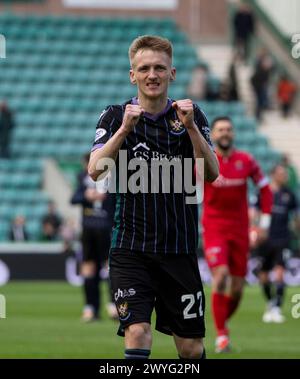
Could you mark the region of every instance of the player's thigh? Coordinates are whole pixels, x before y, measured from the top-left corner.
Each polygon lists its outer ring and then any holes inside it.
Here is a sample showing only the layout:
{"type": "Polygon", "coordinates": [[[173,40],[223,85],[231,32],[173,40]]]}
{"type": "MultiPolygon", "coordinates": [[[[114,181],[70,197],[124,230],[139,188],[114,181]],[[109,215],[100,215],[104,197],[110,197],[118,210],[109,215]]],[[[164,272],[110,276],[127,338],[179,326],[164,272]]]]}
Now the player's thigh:
{"type": "Polygon", "coordinates": [[[231,276],[230,281],[230,287],[229,289],[231,297],[238,298],[242,295],[243,290],[245,282],[245,278],[241,276],[231,276]]]}
{"type": "Polygon", "coordinates": [[[288,240],[284,240],[282,241],[278,241],[278,243],[274,243],[273,263],[274,267],[278,266],[282,268],[283,269],[285,269],[287,262],[291,256],[291,252],[289,248],[289,242],[288,240]]]}
{"type": "Polygon", "coordinates": [[[248,232],[243,235],[239,235],[235,237],[231,238],[229,246],[229,265],[230,275],[243,278],[247,275],[247,270],[249,251],[249,241],[248,232]]]}
{"type": "Polygon", "coordinates": [[[221,265],[211,268],[212,280],[212,286],[211,288],[212,292],[223,293],[226,291],[230,277],[230,273],[229,266],[227,265],[221,265]]]}
{"type": "Polygon", "coordinates": [[[222,231],[216,230],[211,230],[203,232],[204,252],[205,258],[208,265],[211,270],[216,267],[223,266],[228,266],[228,242],[225,235],[222,231]]]}
{"type": "Polygon", "coordinates": [[[285,268],[283,265],[275,265],[273,269],[274,273],[274,278],[275,282],[280,282],[278,283],[284,282],[284,278],[285,268]]]}
{"type": "Polygon", "coordinates": [[[268,274],[272,269],[274,265],[274,256],[275,252],[274,247],[270,240],[267,240],[261,244],[258,248],[257,250],[257,254],[259,259],[259,272],[261,273],[260,278],[262,283],[268,281],[268,274]]]}
{"type": "Polygon", "coordinates": [[[107,260],[109,255],[110,243],[110,231],[107,229],[100,229],[95,232],[94,236],[95,250],[95,256],[97,257],[98,263],[102,267],[107,260]]]}
{"type": "Polygon", "coordinates": [[[85,277],[94,276],[96,273],[98,269],[97,261],[97,257],[95,255],[93,232],[91,229],[86,229],[84,228],[82,232],[81,238],[82,246],[82,255],[81,270],[81,274],[85,277]]]}
{"type": "Polygon", "coordinates": [[[111,289],[118,312],[121,325],[123,330],[129,325],[135,323],[143,323],[141,322],[151,323],[151,315],[154,307],[155,295],[155,285],[151,270],[141,253],[134,253],[126,251],[111,251],[109,259],[109,272],[111,289]]]}
{"type": "Polygon", "coordinates": [[[171,254],[162,259],[160,270],[159,289],[155,305],[157,317],[156,329],[164,333],[176,335],[183,338],[202,338],[205,334],[204,314],[205,310],[205,298],[196,255],[187,255],[183,254],[175,255],[171,254]]]}

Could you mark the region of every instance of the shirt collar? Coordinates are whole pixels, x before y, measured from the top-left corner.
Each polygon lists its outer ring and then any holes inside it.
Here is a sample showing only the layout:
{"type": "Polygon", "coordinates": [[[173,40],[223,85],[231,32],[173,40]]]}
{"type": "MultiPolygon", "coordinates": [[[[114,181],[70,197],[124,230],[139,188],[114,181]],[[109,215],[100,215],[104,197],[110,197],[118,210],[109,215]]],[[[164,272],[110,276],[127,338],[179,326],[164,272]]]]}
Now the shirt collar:
{"type": "MultiPolygon", "coordinates": [[[[151,121],[156,121],[162,116],[166,114],[170,109],[172,105],[172,100],[168,98],[168,101],[166,107],[160,112],[156,114],[151,114],[147,112],[146,111],[143,115],[147,118],[153,120],[151,121]]],[[[133,97],[131,101],[132,104],[134,105],[138,105],[138,99],[137,97],[133,97]]]]}

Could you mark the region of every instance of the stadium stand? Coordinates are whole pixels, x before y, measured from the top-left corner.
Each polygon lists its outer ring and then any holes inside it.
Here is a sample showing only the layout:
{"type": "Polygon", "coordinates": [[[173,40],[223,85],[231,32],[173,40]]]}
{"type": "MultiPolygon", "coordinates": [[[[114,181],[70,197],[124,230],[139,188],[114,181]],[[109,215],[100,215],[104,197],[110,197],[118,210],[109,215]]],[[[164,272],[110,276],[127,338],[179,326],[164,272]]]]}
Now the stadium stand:
{"type": "MultiPolygon", "coordinates": [[[[12,140],[12,160],[0,160],[0,184],[2,201],[0,208],[0,240],[5,240],[10,221],[14,215],[19,214],[26,216],[29,233],[32,239],[38,239],[40,219],[46,208],[48,199],[42,190],[43,159],[49,157],[55,158],[60,162],[78,162],[83,154],[90,149],[94,134],[94,127],[101,112],[108,104],[122,102],[135,94],[135,88],[129,83],[127,49],[133,38],[143,34],[156,34],[169,38],[174,46],[174,63],[178,71],[177,80],[171,87],[170,95],[174,98],[185,98],[192,70],[200,62],[193,47],[188,41],[186,35],[177,28],[173,20],[144,18],[127,19],[101,18],[86,18],[74,16],[22,16],[9,13],[0,15],[0,32],[6,36],[7,44],[7,59],[0,59],[0,99],[5,99],[16,115],[16,125],[12,140]]],[[[279,157],[278,153],[269,148],[267,139],[258,133],[255,120],[246,117],[243,105],[237,102],[227,103],[219,101],[198,103],[207,115],[209,120],[220,114],[230,115],[233,119],[237,130],[237,145],[253,153],[260,162],[267,171],[279,157]]],[[[210,76],[211,83],[215,86],[215,78],[210,76]]]]}

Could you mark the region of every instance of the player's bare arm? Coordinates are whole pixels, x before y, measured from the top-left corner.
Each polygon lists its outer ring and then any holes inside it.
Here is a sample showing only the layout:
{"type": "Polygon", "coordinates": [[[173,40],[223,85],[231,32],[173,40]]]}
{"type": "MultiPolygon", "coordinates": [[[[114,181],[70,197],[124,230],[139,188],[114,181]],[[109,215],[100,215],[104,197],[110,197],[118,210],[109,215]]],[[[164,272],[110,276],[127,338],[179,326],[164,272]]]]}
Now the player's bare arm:
{"type": "Polygon", "coordinates": [[[188,132],[194,149],[194,154],[195,158],[204,158],[205,180],[209,182],[213,182],[217,178],[219,174],[219,165],[216,157],[214,153],[210,148],[204,137],[200,133],[198,128],[194,121],[194,115],[193,104],[192,100],[188,99],[178,100],[172,104],[173,108],[175,109],[180,120],[184,125],[188,132]]]}
{"type": "Polygon", "coordinates": [[[88,172],[92,179],[96,181],[98,177],[108,170],[101,170],[97,169],[97,164],[101,159],[105,159],[109,158],[115,161],[117,157],[119,151],[126,137],[133,129],[139,120],[140,117],[143,112],[143,108],[138,105],[127,104],[125,110],[124,115],[121,127],[118,130],[101,149],[98,149],[91,153],[90,159],[88,167],[88,172]]]}

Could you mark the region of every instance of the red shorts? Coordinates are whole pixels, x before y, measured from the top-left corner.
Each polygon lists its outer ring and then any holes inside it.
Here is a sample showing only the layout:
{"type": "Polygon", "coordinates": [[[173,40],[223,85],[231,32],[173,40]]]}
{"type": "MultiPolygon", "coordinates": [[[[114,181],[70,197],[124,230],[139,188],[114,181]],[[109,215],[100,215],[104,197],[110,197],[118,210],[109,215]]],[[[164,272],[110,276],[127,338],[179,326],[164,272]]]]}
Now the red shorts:
{"type": "Polygon", "coordinates": [[[230,274],[234,276],[244,277],[247,273],[247,266],[249,250],[249,243],[248,228],[241,232],[237,233],[233,233],[233,229],[228,230],[228,228],[217,227],[205,228],[203,233],[204,251],[206,260],[210,269],[218,266],[225,265],[229,268],[230,274]]]}

